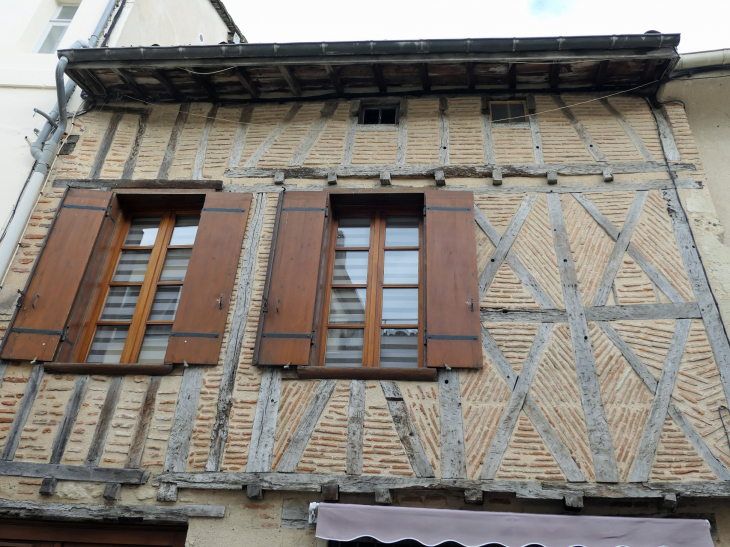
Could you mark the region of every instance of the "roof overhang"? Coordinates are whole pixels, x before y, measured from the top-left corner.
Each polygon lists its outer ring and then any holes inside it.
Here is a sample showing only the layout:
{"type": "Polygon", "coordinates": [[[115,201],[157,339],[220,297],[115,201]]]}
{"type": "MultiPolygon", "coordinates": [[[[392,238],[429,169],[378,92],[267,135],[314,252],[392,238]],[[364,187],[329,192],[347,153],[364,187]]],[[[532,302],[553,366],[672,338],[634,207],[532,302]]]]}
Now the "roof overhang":
{"type": "Polygon", "coordinates": [[[676,51],[679,34],[645,34],[580,37],[395,41],[265,44],[225,44],[210,46],[105,48],[61,50],[57,54],[68,58],[67,74],[90,96],[98,98],[120,98],[124,96],[153,101],[223,101],[278,100],[372,94],[410,94],[456,92],[492,92],[511,93],[554,90],[569,91],[648,89],[654,88],[680,58],[676,51]]]}
{"type": "Polygon", "coordinates": [[[449,541],[465,547],[479,547],[487,544],[508,547],[538,546],[543,547],[686,547],[713,547],[709,524],[707,520],[676,518],[672,519],[538,514],[397,507],[321,503],[310,505],[310,514],[316,509],[316,537],[327,540],[350,541],[360,538],[371,537],[388,544],[410,539],[426,546],[437,546],[449,541]]]}

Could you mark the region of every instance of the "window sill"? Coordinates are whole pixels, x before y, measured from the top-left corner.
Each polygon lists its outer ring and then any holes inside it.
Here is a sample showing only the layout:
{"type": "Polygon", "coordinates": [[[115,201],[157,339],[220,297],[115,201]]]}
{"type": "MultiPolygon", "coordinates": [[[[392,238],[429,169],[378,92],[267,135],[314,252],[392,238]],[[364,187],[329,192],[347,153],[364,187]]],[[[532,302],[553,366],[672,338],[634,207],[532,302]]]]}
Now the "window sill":
{"type": "Polygon", "coordinates": [[[169,373],[173,370],[173,364],[153,364],[149,363],[127,364],[78,363],[44,363],[44,372],[52,372],[74,374],[118,375],[148,375],[152,376],[165,375],[169,373]]]}
{"type": "Polygon", "coordinates": [[[427,368],[390,368],[368,367],[341,367],[310,366],[302,367],[296,368],[299,379],[341,379],[392,380],[436,381],[437,377],[437,369],[427,368]]]}

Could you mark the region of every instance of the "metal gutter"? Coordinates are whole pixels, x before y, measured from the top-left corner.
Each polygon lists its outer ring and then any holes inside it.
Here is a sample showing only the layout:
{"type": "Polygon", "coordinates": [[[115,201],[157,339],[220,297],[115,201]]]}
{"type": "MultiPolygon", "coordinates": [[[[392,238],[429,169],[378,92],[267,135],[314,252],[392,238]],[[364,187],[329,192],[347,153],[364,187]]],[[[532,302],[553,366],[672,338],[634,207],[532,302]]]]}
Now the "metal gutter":
{"type": "Polygon", "coordinates": [[[322,62],[347,62],[356,57],[374,58],[395,57],[405,59],[415,57],[462,57],[467,60],[476,56],[487,54],[509,54],[506,56],[520,56],[532,52],[544,55],[553,52],[557,55],[575,52],[583,56],[592,50],[615,51],[619,57],[622,50],[641,50],[645,59],[645,50],[674,49],[679,44],[680,34],[642,34],[637,35],[588,36],[531,38],[500,38],[441,40],[333,42],[269,44],[226,44],[205,46],[111,48],[79,50],[60,50],[57,55],[68,57],[70,62],[119,61],[166,61],[217,60],[222,62],[235,59],[269,59],[273,62],[296,62],[297,58],[318,59],[322,62]]]}
{"type": "Polygon", "coordinates": [[[674,77],[692,71],[705,71],[726,69],[730,69],[730,49],[720,49],[716,50],[681,54],[679,60],[672,70],[671,76],[674,77]]]}

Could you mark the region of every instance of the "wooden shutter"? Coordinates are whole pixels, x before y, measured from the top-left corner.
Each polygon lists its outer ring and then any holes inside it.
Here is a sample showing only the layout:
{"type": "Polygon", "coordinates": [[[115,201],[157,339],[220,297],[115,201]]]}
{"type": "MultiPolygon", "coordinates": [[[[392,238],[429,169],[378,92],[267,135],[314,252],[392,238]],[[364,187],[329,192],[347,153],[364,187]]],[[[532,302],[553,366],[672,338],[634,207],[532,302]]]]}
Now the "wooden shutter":
{"type": "Polygon", "coordinates": [[[278,228],[274,245],[269,280],[266,292],[256,360],[257,365],[307,365],[312,342],[315,305],[328,197],[326,192],[302,192],[285,192],[278,222],[278,228]]]}
{"type": "Polygon", "coordinates": [[[20,309],[8,333],[1,357],[5,359],[49,361],[53,358],[87,267],[112,196],[111,192],[70,189],[61,206],[22,301],[20,309]]]}
{"type": "Polygon", "coordinates": [[[183,287],[164,362],[198,364],[217,364],[228,313],[231,295],[238,267],[241,248],[251,202],[251,194],[225,193],[212,193],[207,194],[183,287]]]}
{"type": "Polygon", "coordinates": [[[426,191],[426,343],[427,365],[431,367],[442,367],[446,364],[453,368],[481,368],[482,361],[481,335],[473,193],[465,191],[426,191]]]}

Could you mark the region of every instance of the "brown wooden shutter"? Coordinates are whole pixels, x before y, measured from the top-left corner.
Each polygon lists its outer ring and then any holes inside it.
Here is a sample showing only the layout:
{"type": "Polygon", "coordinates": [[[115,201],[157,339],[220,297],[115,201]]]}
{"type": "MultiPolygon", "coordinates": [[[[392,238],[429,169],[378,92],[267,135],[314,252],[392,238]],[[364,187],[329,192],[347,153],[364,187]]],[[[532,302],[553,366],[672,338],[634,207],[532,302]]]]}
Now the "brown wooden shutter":
{"type": "Polygon", "coordinates": [[[87,267],[112,196],[111,192],[70,189],[61,206],[22,301],[20,309],[8,333],[1,357],[5,359],[49,361],[53,358],[87,267]]]}
{"type": "Polygon", "coordinates": [[[426,343],[427,365],[431,367],[473,368],[480,368],[482,364],[481,331],[480,318],[473,193],[464,191],[426,191],[426,343]]]}
{"type": "Polygon", "coordinates": [[[270,271],[255,362],[259,365],[307,365],[312,341],[314,316],[320,261],[322,251],[328,194],[324,192],[285,192],[282,202],[270,271]]]}
{"type": "Polygon", "coordinates": [[[250,194],[226,193],[207,194],[183,287],[164,362],[198,364],[217,364],[239,261],[243,239],[252,198],[250,194]]]}

